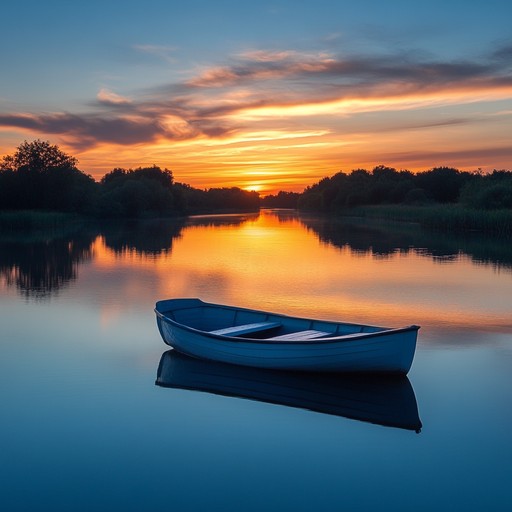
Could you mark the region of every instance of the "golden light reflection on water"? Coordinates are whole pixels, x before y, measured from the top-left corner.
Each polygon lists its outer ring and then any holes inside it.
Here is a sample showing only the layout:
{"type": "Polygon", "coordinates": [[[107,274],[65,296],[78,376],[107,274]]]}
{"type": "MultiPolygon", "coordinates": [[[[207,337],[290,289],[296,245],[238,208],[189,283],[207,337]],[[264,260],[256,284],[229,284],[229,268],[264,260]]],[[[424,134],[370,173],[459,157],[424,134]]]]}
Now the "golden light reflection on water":
{"type": "MultiPolygon", "coordinates": [[[[511,329],[509,300],[512,292],[512,276],[510,272],[498,273],[490,266],[476,265],[468,257],[460,255],[448,262],[413,250],[396,251],[383,255],[368,250],[355,250],[348,244],[337,247],[330,243],[320,241],[314,230],[307,230],[297,217],[264,212],[257,216],[238,218],[211,217],[208,225],[191,220],[178,237],[170,240],[171,250],[157,254],[146,255],[135,250],[116,252],[107,246],[102,236],[94,241],[94,260],[87,272],[96,274],[95,282],[121,293],[126,306],[150,308],[156,300],[173,297],[199,297],[203,300],[307,316],[395,326],[418,324],[424,326],[459,326],[495,330],[511,329]]],[[[105,323],[119,314],[115,299],[103,303],[105,323]]]]}

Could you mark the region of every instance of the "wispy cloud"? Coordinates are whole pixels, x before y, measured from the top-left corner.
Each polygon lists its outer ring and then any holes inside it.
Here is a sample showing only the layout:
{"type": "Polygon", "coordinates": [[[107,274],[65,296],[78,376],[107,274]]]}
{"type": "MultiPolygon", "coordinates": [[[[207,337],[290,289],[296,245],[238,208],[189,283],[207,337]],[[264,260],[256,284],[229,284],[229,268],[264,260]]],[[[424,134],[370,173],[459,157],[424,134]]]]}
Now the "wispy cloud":
{"type": "Polygon", "coordinates": [[[322,53],[300,52],[292,50],[246,50],[238,54],[236,58],[251,62],[284,62],[294,60],[302,60],[319,58],[323,58],[326,54],[322,53]]]}
{"type": "Polygon", "coordinates": [[[427,165],[434,166],[438,163],[443,165],[453,163],[455,165],[470,165],[475,161],[485,161],[489,159],[498,157],[510,160],[512,157],[512,147],[491,146],[491,147],[472,149],[467,148],[465,149],[440,151],[416,152],[399,152],[395,153],[391,152],[385,156],[394,162],[409,165],[413,162],[417,161],[427,165]]]}
{"type": "Polygon", "coordinates": [[[97,95],[97,100],[101,103],[108,105],[126,105],[132,103],[132,100],[126,97],[124,97],[105,88],[101,88],[97,95]]]}
{"type": "Polygon", "coordinates": [[[227,66],[219,66],[206,69],[197,76],[188,81],[187,85],[191,87],[218,87],[242,85],[256,81],[279,80],[294,76],[306,75],[323,71],[334,60],[326,53],[312,54],[303,54],[292,51],[248,51],[239,55],[234,64],[227,66]]]}
{"type": "Polygon", "coordinates": [[[340,32],[333,32],[324,37],[323,40],[330,43],[333,42],[338,41],[342,38],[343,34],[340,32]]]}
{"type": "MultiPolygon", "coordinates": [[[[15,113],[0,115],[0,127],[14,127],[40,134],[58,134],[74,146],[82,149],[103,144],[129,145],[148,142],[227,138],[244,133],[261,131],[260,122],[275,123],[280,131],[332,132],[332,124],[327,128],[320,119],[337,116],[343,118],[361,112],[395,111],[509,98],[512,94],[512,45],[493,49],[480,58],[445,61],[407,53],[382,56],[363,55],[339,56],[324,52],[304,53],[288,50],[253,50],[240,53],[224,64],[200,69],[193,78],[127,97],[103,87],[96,95],[95,111],[84,113],[15,113]],[[297,125],[297,118],[304,119],[305,126],[297,125]]],[[[139,44],[135,50],[168,59],[173,53],[175,48],[139,44]]],[[[269,125],[265,130],[275,129],[269,125]]]]}
{"type": "Polygon", "coordinates": [[[286,81],[288,86],[303,88],[324,83],[333,86],[351,85],[355,94],[361,86],[375,87],[392,82],[400,82],[421,87],[437,85],[447,85],[468,79],[489,78],[504,71],[503,62],[509,50],[504,50],[493,53],[504,57],[491,63],[488,59],[478,60],[443,61],[415,59],[407,53],[384,56],[362,56],[335,57],[328,53],[304,54],[288,51],[272,52],[256,51],[243,53],[229,66],[215,66],[202,70],[200,74],[187,82],[188,87],[228,87],[244,85],[258,81],[279,80],[286,81]]]}
{"type": "Polygon", "coordinates": [[[142,44],[132,46],[134,50],[141,53],[158,57],[158,58],[170,63],[176,63],[175,53],[177,49],[176,47],[160,45],[142,44]]]}

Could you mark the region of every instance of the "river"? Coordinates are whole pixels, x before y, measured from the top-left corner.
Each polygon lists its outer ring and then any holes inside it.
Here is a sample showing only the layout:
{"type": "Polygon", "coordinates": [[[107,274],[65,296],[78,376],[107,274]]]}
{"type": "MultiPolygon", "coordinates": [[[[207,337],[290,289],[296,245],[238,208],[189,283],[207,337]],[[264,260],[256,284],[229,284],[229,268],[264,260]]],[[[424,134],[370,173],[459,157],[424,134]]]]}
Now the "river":
{"type": "MultiPolygon", "coordinates": [[[[426,233],[414,225],[339,221],[282,210],[264,210],[258,214],[190,217],[182,220],[132,222],[38,234],[0,234],[0,397],[2,408],[0,427],[0,509],[11,511],[111,511],[115,510],[238,511],[426,510],[500,511],[512,508],[510,481],[512,462],[510,391],[512,387],[512,250],[509,243],[472,235],[460,236],[426,233]],[[398,391],[387,391],[387,385],[336,379],[322,383],[320,400],[317,389],[307,388],[294,403],[280,403],[278,390],[293,384],[286,376],[273,383],[273,395],[265,400],[246,389],[187,389],[185,384],[157,372],[174,355],[160,339],[153,310],[155,301],[173,297],[198,297],[204,300],[295,315],[395,327],[421,325],[413,367],[398,391]],[[386,410],[386,422],[351,407],[354,401],[386,410]],[[326,395],[335,405],[322,403],[326,395]]],[[[265,377],[248,370],[245,376],[255,382],[265,377]]],[[[191,360],[180,364],[186,377],[191,360]]],[[[237,369],[213,368],[231,375],[237,369]]]]}

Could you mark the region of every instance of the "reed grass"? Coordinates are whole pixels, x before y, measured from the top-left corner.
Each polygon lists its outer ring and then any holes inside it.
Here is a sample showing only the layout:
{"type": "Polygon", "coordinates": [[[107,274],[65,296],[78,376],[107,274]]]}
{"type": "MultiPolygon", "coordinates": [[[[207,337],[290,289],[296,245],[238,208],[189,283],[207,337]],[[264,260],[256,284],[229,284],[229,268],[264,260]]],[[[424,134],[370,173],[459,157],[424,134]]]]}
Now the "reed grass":
{"type": "Polygon", "coordinates": [[[21,211],[10,211],[0,212],[0,229],[12,230],[16,230],[20,229],[27,230],[45,228],[53,228],[62,224],[62,222],[69,220],[69,215],[57,212],[50,212],[23,210],[21,211]]]}
{"type": "Polygon", "coordinates": [[[494,210],[484,210],[467,208],[459,205],[434,205],[422,206],[388,205],[377,205],[375,206],[362,206],[353,208],[342,213],[343,216],[351,216],[367,218],[417,223],[425,228],[447,232],[461,232],[476,231],[497,236],[512,237],[512,210],[508,209],[494,210]]]}

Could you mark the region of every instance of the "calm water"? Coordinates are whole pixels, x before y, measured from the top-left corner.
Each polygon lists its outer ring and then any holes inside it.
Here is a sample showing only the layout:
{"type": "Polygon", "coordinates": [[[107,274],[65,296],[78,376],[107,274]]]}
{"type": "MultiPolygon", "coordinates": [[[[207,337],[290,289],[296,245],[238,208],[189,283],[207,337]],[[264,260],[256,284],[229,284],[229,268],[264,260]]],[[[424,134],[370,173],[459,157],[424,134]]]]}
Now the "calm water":
{"type": "MultiPolygon", "coordinates": [[[[8,511],[110,511],[114,510],[233,511],[431,510],[500,511],[512,509],[512,431],[512,248],[503,242],[422,234],[412,226],[339,224],[316,218],[300,218],[288,212],[264,212],[259,215],[191,218],[184,222],[154,222],[24,238],[12,235],[0,237],[0,509],[8,511]],[[194,295],[210,301],[307,316],[393,326],[421,324],[416,358],[408,378],[408,406],[395,397],[353,382],[335,411],[315,412],[301,408],[301,398],[315,399],[315,390],[308,388],[293,407],[225,395],[244,394],[244,388],[221,394],[179,389],[180,382],[155,384],[160,360],[171,357],[156,330],[153,308],[156,299],[194,295]],[[346,404],[352,399],[359,401],[363,392],[365,405],[384,407],[391,418],[414,413],[422,420],[422,432],[367,422],[346,404]]],[[[335,382],[322,388],[335,402],[343,384],[335,382]]]]}

